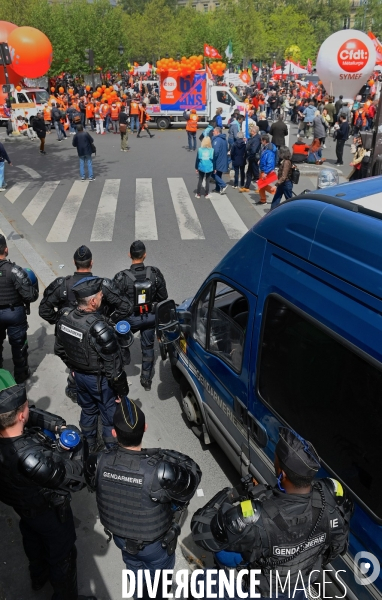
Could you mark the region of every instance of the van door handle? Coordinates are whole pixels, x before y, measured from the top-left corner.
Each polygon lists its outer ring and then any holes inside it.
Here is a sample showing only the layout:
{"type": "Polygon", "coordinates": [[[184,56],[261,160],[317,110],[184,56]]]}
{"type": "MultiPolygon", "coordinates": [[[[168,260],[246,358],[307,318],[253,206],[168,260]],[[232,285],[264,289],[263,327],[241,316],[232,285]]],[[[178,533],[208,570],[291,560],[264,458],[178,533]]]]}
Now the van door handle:
{"type": "Polygon", "coordinates": [[[250,434],[251,436],[259,447],[264,448],[267,446],[268,440],[268,435],[265,428],[254,416],[249,413],[250,434]]]}

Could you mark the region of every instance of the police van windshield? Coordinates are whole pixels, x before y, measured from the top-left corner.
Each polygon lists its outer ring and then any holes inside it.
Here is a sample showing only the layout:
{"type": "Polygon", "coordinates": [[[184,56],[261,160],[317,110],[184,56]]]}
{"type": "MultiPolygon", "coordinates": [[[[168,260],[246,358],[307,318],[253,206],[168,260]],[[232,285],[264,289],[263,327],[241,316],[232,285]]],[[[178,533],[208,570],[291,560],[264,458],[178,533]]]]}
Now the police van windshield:
{"type": "Polygon", "coordinates": [[[39,90],[35,91],[30,91],[26,92],[26,94],[30,102],[33,102],[37,104],[43,104],[48,102],[49,100],[49,94],[44,90],[39,90]]]}
{"type": "Polygon", "coordinates": [[[270,297],[267,302],[262,342],[259,375],[259,395],[291,428],[313,443],[320,457],[378,519],[382,519],[382,480],[378,467],[380,455],[380,439],[382,427],[382,413],[380,403],[382,384],[382,371],[341,341],[320,327],[303,313],[299,312],[278,297],[270,297]]]}

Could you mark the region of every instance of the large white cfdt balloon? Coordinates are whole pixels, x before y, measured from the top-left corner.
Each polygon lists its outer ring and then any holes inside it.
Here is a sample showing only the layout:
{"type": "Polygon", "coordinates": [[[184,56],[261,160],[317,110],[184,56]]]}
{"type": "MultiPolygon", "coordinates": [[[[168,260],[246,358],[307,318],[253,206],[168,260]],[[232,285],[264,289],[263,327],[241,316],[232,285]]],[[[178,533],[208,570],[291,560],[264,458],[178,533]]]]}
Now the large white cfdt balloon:
{"type": "Polygon", "coordinates": [[[345,100],[353,99],[372,74],[376,61],[376,52],[372,41],[364,32],[349,29],[338,31],[326,39],[321,46],[318,55],[316,65],[317,73],[322,81],[328,94],[337,97],[342,94],[345,100]]]}

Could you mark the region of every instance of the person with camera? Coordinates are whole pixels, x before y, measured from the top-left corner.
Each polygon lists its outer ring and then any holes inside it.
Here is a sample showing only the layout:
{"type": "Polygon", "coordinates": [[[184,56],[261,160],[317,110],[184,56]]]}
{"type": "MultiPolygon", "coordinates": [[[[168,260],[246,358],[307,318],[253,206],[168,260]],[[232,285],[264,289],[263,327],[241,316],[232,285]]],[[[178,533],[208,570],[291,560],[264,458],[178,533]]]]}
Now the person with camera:
{"type": "MultiPolygon", "coordinates": [[[[157,570],[174,569],[177,540],[180,533],[180,522],[185,510],[198,487],[202,474],[198,465],[189,457],[175,450],[149,449],[142,448],[142,439],[147,427],[145,415],[134,402],[124,397],[117,406],[113,419],[114,426],[112,433],[118,443],[113,449],[90,455],[85,464],[85,478],[91,489],[95,490],[101,524],[121,551],[126,568],[137,574],[139,570],[146,569],[150,571],[151,582],[157,570]]],[[[162,586],[160,580],[156,598],[162,600],[162,586]]],[[[147,589],[144,588],[143,598],[148,599],[147,589]]]]}
{"type": "Polygon", "coordinates": [[[56,324],[56,334],[54,351],[70,369],[76,385],[77,401],[81,409],[80,426],[92,452],[97,449],[97,435],[98,415],[100,414],[103,427],[103,440],[107,449],[116,443],[111,433],[117,398],[128,394],[129,388],[125,372],[123,356],[116,331],[99,311],[102,303],[102,278],[92,276],[81,279],[72,288],[78,306],[62,309],[56,324]]]}
{"type": "Polygon", "coordinates": [[[142,368],[140,382],[147,392],[151,389],[154,366],[155,304],[167,299],[168,295],[165,280],[160,270],[156,267],[143,265],[146,257],[146,247],[142,241],[136,240],[130,246],[130,257],[132,261],[131,267],[116,274],[113,281],[120,290],[121,294],[129,299],[133,307],[130,314],[126,315],[126,320],[130,323],[132,334],[140,331],[141,337],[142,361],[142,368]]]}
{"type": "MultiPolygon", "coordinates": [[[[293,598],[297,600],[306,600],[305,591],[319,578],[320,570],[337,557],[346,553],[349,535],[349,524],[354,505],[339,481],[330,478],[314,479],[322,465],[312,444],[287,427],[280,427],[274,462],[277,483],[274,487],[259,484],[249,476],[243,481],[244,485],[242,490],[226,488],[217,494],[201,509],[196,512],[191,521],[192,534],[196,544],[214,553],[219,568],[254,569],[260,570],[256,577],[259,581],[255,591],[263,598],[293,598]]],[[[240,597],[236,588],[235,600],[240,597]]]]}
{"type": "Polygon", "coordinates": [[[29,570],[32,589],[38,592],[49,579],[54,591],[53,600],[97,600],[94,596],[78,595],[75,539],[76,533],[70,504],[71,494],[82,489],[85,485],[83,473],[85,446],[76,427],[69,425],[61,417],[28,405],[25,384],[17,384],[0,391],[0,501],[12,507],[20,518],[19,524],[25,552],[29,561],[29,570]],[[61,434],[58,440],[56,434],[61,434]]]}

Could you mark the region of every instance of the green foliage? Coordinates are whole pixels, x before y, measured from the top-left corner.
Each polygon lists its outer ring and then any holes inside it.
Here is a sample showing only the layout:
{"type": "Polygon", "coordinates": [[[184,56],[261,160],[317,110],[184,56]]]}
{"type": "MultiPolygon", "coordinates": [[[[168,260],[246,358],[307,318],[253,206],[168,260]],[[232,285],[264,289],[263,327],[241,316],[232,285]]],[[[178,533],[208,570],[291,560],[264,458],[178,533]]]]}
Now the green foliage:
{"type": "MultiPolygon", "coordinates": [[[[224,52],[230,39],[233,46],[233,63],[240,65],[245,58],[272,64],[274,52],[278,63],[289,56],[305,65],[308,58],[314,63],[319,46],[326,37],[343,26],[343,19],[349,15],[349,0],[221,0],[218,8],[207,13],[196,11],[192,6],[192,0],[185,7],[176,7],[176,0],[120,0],[117,7],[110,6],[109,0],[94,0],[93,4],[84,0],[56,1],[42,0],[0,0],[0,20],[9,20],[18,25],[30,25],[43,31],[51,40],[53,47],[53,61],[50,73],[54,75],[66,71],[73,73],[86,73],[91,70],[85,63],[85,48],[94,49],[96,67],[103,69],[124,69],[130,61],[152,62],[167,55],[177,57],[203,54],[203,46],[205,42],[217,48],[225,60],[224,52]],[[118,49],[121,43],[125,52],[121,58],[118,49]]],[[[363,7],[357,12],[357,22],[365,27],[372,22],[374,34],[382,35],[382,0],[368,0],[367,9],[363,7]]]]}
{"type": "Polygon", "coordinates": [[[379,39],[382,35],[382,4],[380,0],[369,0],[364,3],[357,9],[355,19],[355,28],[368,32],[370,29],[379,39]]]}

